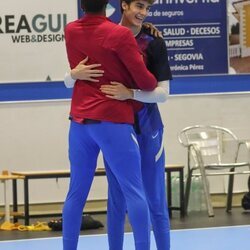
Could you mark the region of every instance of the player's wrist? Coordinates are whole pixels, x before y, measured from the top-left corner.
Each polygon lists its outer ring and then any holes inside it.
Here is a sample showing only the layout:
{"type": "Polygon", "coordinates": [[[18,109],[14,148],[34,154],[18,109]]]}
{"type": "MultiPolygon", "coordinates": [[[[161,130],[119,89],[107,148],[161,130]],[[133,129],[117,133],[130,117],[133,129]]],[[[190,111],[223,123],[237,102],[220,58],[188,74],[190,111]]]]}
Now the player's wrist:
{"type": "Polygon", "coordinates": [[[128,89],[129,94],[129,98],[127,99],[134,99],[134,91],[136,90],[132,89],[128,89]]]}
{"type": "Polygon", "coordinates": [[[73,69],[70,71],[70,75],[73,80],[77,80],[78,79],[77,76],[77,70],[75,69],[73,69]]]}
{"type": "Polygon", "coordinates": [[[138,93],[138,92],[142,92],[141,91],[140,89],[132,89],[133,95],[132,99],[136,100],[138,93]]]}

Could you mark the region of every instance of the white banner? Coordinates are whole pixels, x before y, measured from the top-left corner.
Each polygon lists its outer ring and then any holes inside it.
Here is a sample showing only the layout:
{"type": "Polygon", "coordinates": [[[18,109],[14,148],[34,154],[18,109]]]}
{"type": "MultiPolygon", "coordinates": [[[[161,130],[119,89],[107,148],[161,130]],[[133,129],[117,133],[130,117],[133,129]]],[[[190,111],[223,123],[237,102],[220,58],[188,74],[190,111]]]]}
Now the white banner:
{"type": "Polygon", "coordinates": [[[229,0],[228,12],[229,18],[229,52],[230,64],[232,73],[237,73],[250,74],[250,0],[229,0]]]}
{"type": "Polygon", "coordinates": [[[45,0],[41,1],[31,0],[9,0],[0,2],[0,83],[13,82],[31,82],[51,80],[56,81],[62,80],[65,72],[68,68],[64,39],[64,26],[69,22],[77,19],[78,13],[77,1],[67,0],[60,1],[58,0],[45,0]]]}

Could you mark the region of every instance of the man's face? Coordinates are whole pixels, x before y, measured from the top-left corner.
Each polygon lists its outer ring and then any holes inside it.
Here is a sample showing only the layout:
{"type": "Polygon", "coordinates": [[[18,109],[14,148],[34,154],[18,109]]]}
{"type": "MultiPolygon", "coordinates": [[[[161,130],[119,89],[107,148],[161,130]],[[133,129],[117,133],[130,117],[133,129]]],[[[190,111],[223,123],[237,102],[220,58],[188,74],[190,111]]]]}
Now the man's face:
{"type": "Polygon", "coordinates": [[[132,2],[128,5],[127,3],[123,2],[122,1],[123,15],[124,19],[132,26],[141,26],[144,20],[147,16],[151,6],[147,1],[143,0],[137,0],[132,2]]]}

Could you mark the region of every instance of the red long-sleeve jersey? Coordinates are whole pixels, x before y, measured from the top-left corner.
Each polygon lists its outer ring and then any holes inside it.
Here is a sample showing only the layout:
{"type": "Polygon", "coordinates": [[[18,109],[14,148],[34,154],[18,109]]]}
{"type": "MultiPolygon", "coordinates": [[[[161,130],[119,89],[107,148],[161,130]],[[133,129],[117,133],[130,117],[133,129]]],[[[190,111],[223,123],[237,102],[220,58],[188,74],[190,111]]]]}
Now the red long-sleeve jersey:
{"type": "Polygon", "coordinates": [[[139,88],[145,90],[152,90],[156,87],[157,82],[153,75],[147,70],[142,57],[139,51],[138,46],[130,30],[122,26],[114,24],[110,20],[103,16],[93,15],[85,15],[84,17],[68,24],[65,29],[65,39],[68,58],[71,68],[73,68],[88,55],[89,59],[88,64],[100,63],[105,74],[100,78],[98,83],[77,80],[73,92],[70,115],[76,121],[82,122],[85,118],[120,123],[134,123],[134,111],[132,101],[120,101],[108,98],[100,91],[101,84],[108,84],[112,81],[118,81],[130,88],[139,88]]]}

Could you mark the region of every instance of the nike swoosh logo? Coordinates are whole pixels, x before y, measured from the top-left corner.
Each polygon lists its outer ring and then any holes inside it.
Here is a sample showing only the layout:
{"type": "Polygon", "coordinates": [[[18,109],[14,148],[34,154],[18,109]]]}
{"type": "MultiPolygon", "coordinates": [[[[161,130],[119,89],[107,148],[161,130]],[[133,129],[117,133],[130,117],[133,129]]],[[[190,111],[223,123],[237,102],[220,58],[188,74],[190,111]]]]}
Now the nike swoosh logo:
{"type": "Polygon", "coordinates": [[[159,132],[158,132],[154,135],[152,135],[153,140],[154,139],[158,136],[159,132]]]}

